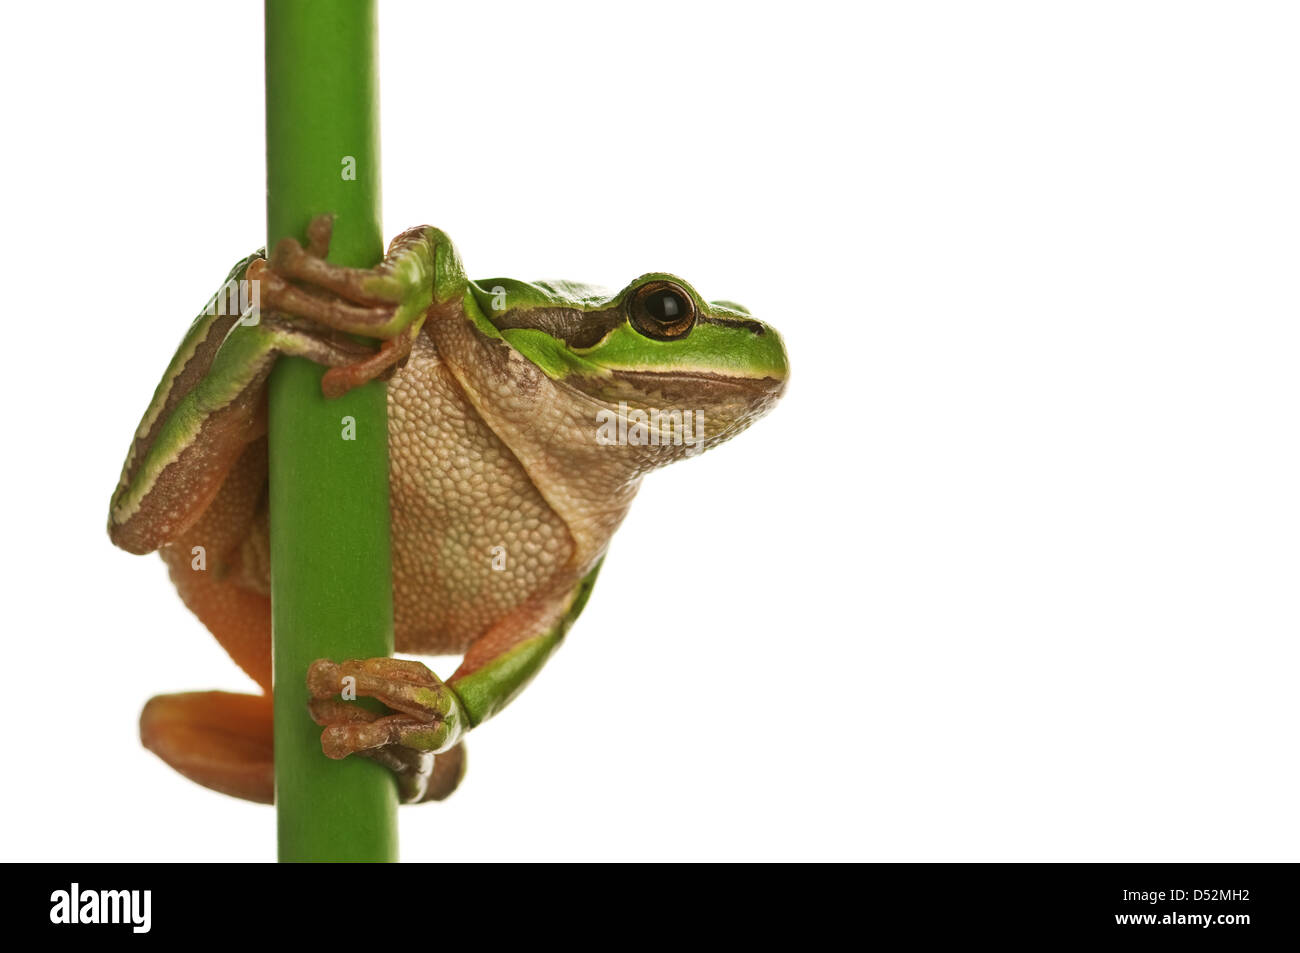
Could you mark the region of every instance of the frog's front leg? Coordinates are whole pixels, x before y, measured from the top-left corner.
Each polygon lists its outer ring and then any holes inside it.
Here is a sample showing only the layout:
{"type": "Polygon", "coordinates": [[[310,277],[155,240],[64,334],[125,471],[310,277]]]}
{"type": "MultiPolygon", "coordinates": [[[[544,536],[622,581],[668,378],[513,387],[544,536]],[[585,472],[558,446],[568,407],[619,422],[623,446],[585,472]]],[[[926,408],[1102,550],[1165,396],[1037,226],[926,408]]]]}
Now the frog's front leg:
{"type": "Polygon", "coordinates": [[[312,663],[307,676],[312,717],[323,726],[322,750],[336,760],[356,753],[386,764],[397,775],[403,802],[413,803],[445,796],[463,771],[463,734],[500,711],[528,684],[557,648],[584,607],[599,570],[599,563],[562,599],[530,601],[483,634],[474,642],[457,672],[445,683],[420,662],[391,658],[352,660],[339,663],[324,659],[312,663]],[[339,699],[339,695],[374,698],[395,712],[381,716],[339,699]]]}
{"type": "Polygon", "coordinates": [[[306,247],[291,237],[279,241],[268,262],[257,262],[250,269],[249,276],[259,281],[268,308],[336,330],[382,339],[381,348],[367,360],[329,369],[321,382],[326,397],[334,397],[392,370],[405,360],[440,290],[439,302],[458,290],[455,283],[461,272],[448,242],[439,230],[424,226],[411,229],[394,238],[382,263],[370,269],[357,269],[326,262],[332,231],[333,216],[321,215],[310,222],[306,247]],[[440,264],[445,277],[437,281],[440,264]]]}

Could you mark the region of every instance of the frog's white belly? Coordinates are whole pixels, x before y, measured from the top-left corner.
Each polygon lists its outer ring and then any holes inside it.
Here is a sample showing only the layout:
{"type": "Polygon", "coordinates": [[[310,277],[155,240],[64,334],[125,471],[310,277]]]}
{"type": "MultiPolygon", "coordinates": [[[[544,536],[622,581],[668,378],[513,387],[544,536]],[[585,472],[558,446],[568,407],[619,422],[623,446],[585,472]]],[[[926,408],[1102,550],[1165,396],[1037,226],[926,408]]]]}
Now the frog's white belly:
{"type": "Polygon", "coordinates": [[[418,336],[407,364],[390,380],[388,400],[396,647],[401,652],[429,654],[462,653],[470,642],[534,594],[552,588],[558,574],[567,575],[574,544],[562,520],[546,503],[513,453],[483,422],[425,334],[418,336]]]}

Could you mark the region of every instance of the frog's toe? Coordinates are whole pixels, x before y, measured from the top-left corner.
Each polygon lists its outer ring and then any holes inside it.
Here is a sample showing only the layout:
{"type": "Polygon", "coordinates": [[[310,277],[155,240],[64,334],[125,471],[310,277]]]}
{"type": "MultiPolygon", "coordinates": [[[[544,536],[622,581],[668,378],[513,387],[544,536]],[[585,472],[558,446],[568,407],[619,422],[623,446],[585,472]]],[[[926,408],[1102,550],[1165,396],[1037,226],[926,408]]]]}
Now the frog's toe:
{"type": "Polygon", "coordinates": [[[433,752],[442,746],[439,727],[404,714],[383,716],[351,703],[336,699],[316,698],[309,703],[313,719],[325,728],[322,734],[322,751],[336,761],[354,753],[372,759],[390,769],[395,776],[402,804],[444,799],[455,789],[464,773],[465,761],[463,745],[459,744],[435,756],[433,752]]]}
{"type": "Polygon", "coordinates": [[[404,334],[398,337],[384,340],[377,352],[363,359],[340,367],[330,367],[322,377],[322,391],[327,398],[337,397],[371,380],[388,378],[393,370],[405,362],[412,349],[412,335],[404,334]]]}
{"type": "Polygon", "coordinates": [[[269,697],[210,691],[156,696],[148,702],[140,716],[140,732],[143,745],[184,776],[208,788],[230,795],[262,803],[273,803],[273,771],[272,706],[269,697]]]}
{"type": "Polygon", "coordinates": [[[464,743],[459,743],[447,751],[434,756],[427,753],[396,745],[373,750],[364,755],[391,769],[396,779],[401,803],[410,804],[444,800],[457,788],[463,778],[467,763],[464,743]]]}
{"type": "Polygon", "coordinates": [[[305,247],[292,237],[285,237],[276,244],[270,257],[269,267],[272,273],[290,281],[325,291],[358,305],[386,310],[390,317],[395,306],[401,302],[407,287],[385,264],[369,269],[352,268],[326,262],[332,229],[332,216],[324,215],[314,219],[308,228],[308,243],[305,247]]]}
{"type": "Polygon", "coordinates": [[[308,225],[307,230],[308,244],[306,249],[308,254],[323,260],[327,256],[331,241],[334,216],[328,213],[315,216],[308,225]]]}
{"type": "MultiPolygon", "coordinates": [[[[371,301],[358,302],[350,297],[331,293],[295,281],[296,271],[273,259],[271,264],[259,259],[250,266],[247,277],[258,282],[260,305],[263,311],[277,312],[310,320],[329,328],[363,334],[386,325],[393,320],[395,304],[371,301]]],[[[298,253],[293,260],[316,263],[320,267],[332,269],[338,268],[310,257],[291,239],[286,239],[277,249],[277,257],[286,241],[298,248],[298,253]]]]}
{"type": "Polygon", "coordinates": [[[444,723],[456,720],[459,715],[459,703],[454,692],[439,679],[427,666],[417,661],[385,657],[349,660],[339,663],[326,659],[318,659],[308,668],[307,683],[311,698],[327,699],[337,695],[375,698],[388,707],[411,716],[424,723],[444,723]]]}

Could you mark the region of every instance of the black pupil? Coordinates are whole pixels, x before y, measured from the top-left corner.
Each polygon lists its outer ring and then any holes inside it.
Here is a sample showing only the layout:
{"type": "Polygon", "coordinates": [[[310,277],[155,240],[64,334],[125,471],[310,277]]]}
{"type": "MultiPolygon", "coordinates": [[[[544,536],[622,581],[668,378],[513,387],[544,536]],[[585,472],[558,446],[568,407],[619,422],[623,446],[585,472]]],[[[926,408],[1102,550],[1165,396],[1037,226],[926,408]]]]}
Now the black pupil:
{"type": "Polygon", "coordinates": [[[661,323],[672,323],[678,320],[686,311],[685,303],[677,293],[668,289],[662,289],[647,296],[644,302],[644,306],[649,316],[661,323]]]}

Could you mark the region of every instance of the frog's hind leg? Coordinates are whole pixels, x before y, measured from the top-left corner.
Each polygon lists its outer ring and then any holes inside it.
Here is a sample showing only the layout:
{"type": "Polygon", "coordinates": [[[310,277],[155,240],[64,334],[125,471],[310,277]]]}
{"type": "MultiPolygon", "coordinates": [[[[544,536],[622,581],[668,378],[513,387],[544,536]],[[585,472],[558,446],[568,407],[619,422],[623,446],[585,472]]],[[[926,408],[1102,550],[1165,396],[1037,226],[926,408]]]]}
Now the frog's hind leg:
{"type": "Polygon", "coordinates": [[[395,771],[403,804],[442,799],[454,790],[465,770],[462,735],[506,705],[531,679],[557,647],[587,601],[599,570],[599,562],[561,599],[545,598],[525,604],[474,641],[456,674],[446,684],[419,661],[386,657],[343,661],[315,660],[307,672],[311,716],[323,727],[321,742],[325,755],[336,760],[355,754],[374,759],[395,771]],[[378,714],[344,699],[346,693],[352,696],[379,700],[392,713],[378,714]]]}
{"type": "Polygon", "coordinates": [[[160,551],[176,589],[189,609],[199,618],[233,659],[267,694],[271,689],[271,611],[269,593],[269,530],[267,522],[267,440],[260,438],[247,445],[225,477],[220,489],[192,526],[160,551]]]}
{"type": "Polygon", "coordinates": [[[261,803],[272,803],[274,794],[272,708],[271,696],[208,691],[156,696],[147,703],[141,715],[140,728],[143,745],[190,780],[222,793],[261,803]]]}
{"type": "Polygon", "coordinates": [[[188,779],[220,792],[263,803],[271,803],[273,796],[273,762],[271,680],[271,623],[266,521],[266,441],[258,438],[247,446],[229,471],[218,492],[195,523],[160,551],[182,598],[237,663],[264,690],[262,695],[212,691],[162,695],[149,700],[140,717],[142,744],[188,779]]]}

